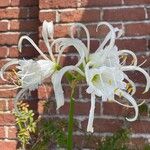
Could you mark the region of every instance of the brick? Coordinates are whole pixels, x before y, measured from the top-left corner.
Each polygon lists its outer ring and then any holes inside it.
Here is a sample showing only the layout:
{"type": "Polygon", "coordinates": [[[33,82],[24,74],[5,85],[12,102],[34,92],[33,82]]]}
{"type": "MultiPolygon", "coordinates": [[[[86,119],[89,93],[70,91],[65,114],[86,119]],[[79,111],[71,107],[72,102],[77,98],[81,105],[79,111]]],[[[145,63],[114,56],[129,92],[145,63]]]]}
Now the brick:
{"type": "Polygon", "coordinates": [[[70,36],[69,30],[70,32],[70,26],[68,25],[55,25],[55,29],[54,34],[55,32],[54,37],[58,37],[56,38],[61,37],[66,37],[70,36]]]}
{"type": "Polygon", "coordinates": [[[80,22],[78,21],[83,22],[96,22],[100,21],[100,10],[75,10],[73,11],[64,11],[60,13],[60,21],[63,22],[80,22]]]}
{"type": "Polygon", "coordinates": [[[22,58],[23,57],[28,58],[32,58],[38,56],[39,54],[33,47],[29,46],[25,46],[22,48],[22,52],[21,53],[19,52],[17,47],[13,46],[14,47],[9,47],[9,55],[7,55],[11,58],[16,58],[17,57],[22,58]]]}
{"type": "Polygon", "coordinates": [[[14,99],[9,99],[8,102],[8,110],[11,111],[14,109],[14,99]]]}
{"type": "Polygon", "coordinates": [[[150,4],[150,1],[148,0],[133,0],[135,1],[128,0],[124,0],[124,3],[129,5],[140,4],[150,4]]]}
{"type": "MultiPolygon", "coordinates": [[[[89,115],[91,103],[89,102],[84,103],[86,102],[75,102],[75,107],[74,112],[75,110],[74,114],[77,115],[89,115]]],[[[60,114],[68,115],[69,111],[69,109],[70,103],[66,102],[64,106],[59,109],[60,114]]],[[[100,113],[100,103],[96,103],[95,107],[96,105],[95,111],[95,115],[98,115],[99,117],[100,113]]]]}
{"type": "Polygon", "coordinates": [[[5,111],[6,109],[6,101],[4,100],[0,100],[0,111],[5,111]]]}
{"type": "Polygon", "coordinates": [[[40,12],[39,16],[39,20],[42,22],[45,20],[50,21],[54,21],[55,23],[56,19],[56,12],[54,11],[51,11],[47,12],[40,12]]]}
{"type": "Polygon", "coordinates": [[[135,52],[144,51],[147,49],[147,44],[146,39],[118,39],[116,42],[117,47],[118,45],[119,50],[126,49],[130,50],[135,52]]]}
{"type": "Polygon", "coordinates": [[[8,130],[8,138],[11,139],[16,139],[17,130],[16,127],[9,127],[8,130]]]}
{"type": "Polygon", "coordinates": [[[93,1],[85,0],[81,0],[81,6],[91,7],[92,6],[100,7],[105,6],[112,6],[121,5],[122,4],[121,0],[108,0],[110,1],[102,0],[97,0],[93,1]]]}
{"type": "Polygon", "coordinates": [[[11,0],[11,6],[38,6],[38,1],[34,0],[27,0],[23,1],[17,0],[11,0]]]}
{"type": "Polygon", "coordinates": [[[17,90],[12,90],[14,91],[10,90],[8,91],[0,91],[0,97],[3,98],[10,98],[15,97],[17,92],[15,91],[17,90]]]}
{"type": "Polygon", "coordinates": [[[6,47],[0,47],[0,58],[4,58],[8,56],[8,48],[6,47]]]}
{"type": "MultiPolygon", "coordinates": [[[[123,123],[124,122],[120,120],[110,119],[106,120],[108,119],[96,119],[95,117],[94,122],[94,131],[97,132],[103,133],[104,132],[115,132],[120,128],[122,127],[123,123]]],[[[86,130],[87,126],[87,120],[83,121],[82,121],[81,125],[82,123],[82,129],[86,130]]]]}
{"type": "Polygon", "coordinates": [[[17,146],[17,141],[0,141],[0,147],[4,150],[16,150],[17,146]]]}
{"type": "Polygon", "coordinates": [[[78,58],[79,57],[75,56],[71,55],[73,56],[62,56],[60,60],[61,67],[62,66],[74,65],[77,64],[78,60],[78,58]]]}
{"type": "Polygon", "coordinates": [[[150,24],[148,23],[134,23],[130,24],[126,24],[125,27],[125,32],[126,30],[125,35],[128,36],[140,36],[149,35],[150,33],[150,24]]]}
{"type": "Polygon", "coordinates": [[[145,13],[144,8],[125,8],[121,9],[104,9],[103,14],[103,20],[108,21],[129,21],[144,20],[145,18],[145,13]]]}
{"type": "Polygon", "coordinates": [[[141,121],[137,120],[137,121],[130,123],[130,127],[131,127],[133,133],[150,133],[150,127],[149,129],[150,123],[149,121],[141,121]]]}
{"type": "Polygon", "coordinates": [[[19,41],[20,34],[16,33],[9,33],[11,34],[6,33],[8,34],[2,33],[0,35],[0,45],[11,45],[18,44],[18,39],[19,41]]]}
{"type": "Polygon", "coordinates": [[[12,20],[10,23],[10,30],[17,31],[28,31],[32,32],[33,31],[37,31],[38,29],[38,25],[39,27],[38,21],[34,20],[19,20],[21,21],[16,20],[12,20]]]}
{"type": "Polygon", "coordinates": [[[46,87],[42,86],[39,86],[38,91],[38,98],[41,99],[45,99],[49,98],[53,96],[53,90],[51,86],[44,86],[46,87]]]}
{"type": "Polygon", "coordinates": [[[77,1],[75,0],[68,0],[70,1],[66,0],[54,0],[56,1],[50,0],[40,0],[39,3],[40,9],[51,8],[72,8],[77,7],[77,1]]]}
{"type": "Polygon", "coordinates": [[[15,117],[11,114],[0,114],[0,125],[14,125],[15,123],[15,117]]]}
{"type": "MultiPolygon", "coordinates": [[[[134,113],[132,111],[134,110],[131,108],[127,108],[120,105],[114,102],[104,102],[103,105],[103,113],[104,115],[117,116],[126,117],[126,116],[130,117],[131,113],[134,113]]],[[[122,103],[125,102],[127,103],[124,104],[128,104],[127,101],[125,100],[122,102],[118,100],[118,101],[122,103]]],[[[130,103],[129,104],[130,106],[130,103]]]]}
{"type": "Polygon", "coordinates": [[[5,128],[4,127],[0,127],[0,138],[5,138],[5,128]]]}
{"type": "Polygon", "coordinates": [[[4,9],[0,9],[0,19],[12,19],[23,18],[27,18],[28,12],[27,8],[8,8],[4,9]]]}
{"type": "Polygon", "coordinates": [[[8,21],[0,21],[0,31],[7,31],[8,29],[8,21]]]}
{"type": "Polygon", "coordinates": [[[134,96],[135,96],[135,99],[149,99],[150,97],[150,90],[147,92],[143,94],[143,93],[145,89],[146,88],[138,87],[137,86],[137,90],[134,96]]]}
{"type": "Polygon", "coordinates": [[[1,0],[0,3],[0,7],[4,7],[9,6],[9,0],[1,0]]]}

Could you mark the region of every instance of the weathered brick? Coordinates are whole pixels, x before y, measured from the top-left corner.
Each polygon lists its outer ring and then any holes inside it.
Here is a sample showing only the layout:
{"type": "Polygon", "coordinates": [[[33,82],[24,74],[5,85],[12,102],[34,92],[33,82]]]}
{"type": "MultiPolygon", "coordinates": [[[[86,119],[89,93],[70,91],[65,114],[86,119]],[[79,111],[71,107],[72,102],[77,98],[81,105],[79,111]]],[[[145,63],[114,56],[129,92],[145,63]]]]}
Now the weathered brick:
{"type": "Polygon", "coordinates": [[[143,121],[137,120],[137,121],[130,123],[130,127],[131,127],[133,133],[150,133],[150,127],[149,129],[150,123],[149,121],[143,121]]]}
{"type": "Polygon", "coordinates": [[[125,32],[126,30],[125,35],[128,36],[138,36],[149,35],[150,33],[150,23],[133,23],[131,24],[126,24],[125,27],[125,32]]]}
{"type": "Polygon", "coordinates": [[[80,22],[78,21],[85,22],[96,22],[100,21],[100,10],[75,10],[73,11],[64,11],[60,13],[60,21],[63,22],[80,22]]]}
{"type": "Polygon", "coordinates": [[[0,138],[5,138],[5,128],[4,127],[0,127],[0,138]]]}
{"type": "MultiPolygon", "coordinates": [[[[123,123],[124,122],[120,120],[110,119],[96,119],[95,117],[94,122],[94,131],[97,132],[101,132],[99,133],[106,132],[115,132],[120,128],[122,127],[123,123]]],[[[87,120],[83,121],[82,122],[82,129],[86,130],[87,126],[87,120]]]]}
{"type": "Polygon", "coordinates": [[[55,23],[56,19],[56,12],[54,11],[48,11],[44,12],[40,12],[39,16],[39,20],[42,22],[45,20],[50,21],[54,21],[55,23]]]}
{"type": "Polygon", "coordinates": [[[1,33],[0,36],[0,45],[11,45],[18,44],[18,42],[20,35],[19,33],[1,33]]]}
{"type": "Polygon", "coordinates": [[[7,31],[8,29],[8,21],[0,21],[0,31],[7,31]]]}
{"type": "Polygon", "coordinates": [[[92,0],[91,1],[87,0],[81,0],[81,6],[88,6],[86,7],[97,6],[95,7],[100,6],[98,7],[106,6],[110,6],[121,5],[122,4],[121,0],[108,0],[110,1],[102,0],[96,0],[92,1],[92,0]]]}
{"type": "Polygon", "coordinates": [[[118,39],[116,42],[117,47],[118,45],[119,50],[127,49],[135,52],[144,51],[145,51],[147,47],[147,43],[146,39],[118,39]]]}
{"type": "Polygon", "coordinates": [[[4,150],[16,150],[17,146],[17,141],[0,141],[0,147],[4,150]]]}
{"type": "Polygon", "coordinates": [[[9,0],[1,0],[0,3],[0,7],[4,7],[9,6],[9,0]]]}
{"type": "Polygon", "coordinates": [[[12,20],[10,23],[10,30],[17,31],[31,31],[29,32],[33,31],[37,31],[38,29],[38,27],[39,25],[37,20],[19,20],[21,21],[16,20],[12,20]]]}
{"type": "Polygon", "coordinates": [[[39,3],[40,9],[51,8],[70,8],[77,7],[77,1],[75,0],[68,0],[70,1],[66,0],[54,0],[56,1],[50,0],[40,0],[39,3]]]}
{"type": "Polygon", "coordinates": [[[140,4],[150,4],[150,1],[148,0],[133,0],[135,1],[128,0],[124,0],[124,3],[129,5],[140,4]]]}
{"type": "MultiPolygon", "coordinates": [[[[90,102],[85,102],[87,103],[83,102],[75,102],[75,106],[74,113],[76,115],[89,115],[90,107],[91,106],[90,102]]],[[[68,115],[69,111],[69,109],[70,103],[66,102],[64,106],[59,109],[60,114],[68,115]]],[[[96,115],[100,116],[100,103],[96,103],[95,114],[96,115]]]]}
{"type": "Polygon", "coordinates": [[[28,14],[28,9],[26,8],[7,8],[5,9],[0,9],[0,19],[12,19],[23,18],[27,18],[28,14]]]}
{"type": "Polygon", "coordinates": [[[14,125],[15,121],[15,117],[11,114],[0,114],[0,125],[14,125]]]}
{"type": "Polygon", "coordinates": [[[34,6],[38,5],[38,1],[36,0],[24,0],[26,1],[22,0],[24,1],[16,0],[11,0],[11,6],[34,6]]]}
{"type": "Polygon", "coordinates": [[[8,130],[8,138],[11,139],[16,139],[17,131],[16,127],[9,127],[8,130]]]}
{"type": "Polygon", "coordinates": [[[121,9],[104,9],[103,16],[103,20],[108,21],[129,21],[144,20],[145,18],[145,13],[144,8],[125,8],[121,9]]]}

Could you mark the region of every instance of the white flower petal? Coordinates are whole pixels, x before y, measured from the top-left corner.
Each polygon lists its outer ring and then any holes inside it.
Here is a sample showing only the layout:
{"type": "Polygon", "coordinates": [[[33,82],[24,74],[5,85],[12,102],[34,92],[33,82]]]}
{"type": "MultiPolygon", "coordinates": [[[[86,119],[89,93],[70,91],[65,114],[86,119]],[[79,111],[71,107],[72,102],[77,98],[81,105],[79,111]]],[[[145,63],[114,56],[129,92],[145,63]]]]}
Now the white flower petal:
{"type": "Polygon", "coordinates": [[[58,109],[62,106],[64,105],[64,96],[63,92],[64,94],[61,83],[62,78],[67,71],[75,70],[76,71],[83,74],[81,70],[78,68],[74,66],[67,66],[65,67],[60,70],[55,72],[52,76],[52,82],[54,90],[55,98],[56,98],[57,108],[58,109]]]}
{"type": "Polygon", "coordinates": [[[87,132],[92,132],[92,134],[94,130],[93,125],[94,118],[95,104],[95,94],[91,94],[91,109],[90,110],[88,123],[87,128],[87,132]]]}
{"type": "Polygon", "coordinates": [[[46,19],[43,23],[42,30],[42,35],[47,48],[49,53],[52,60],[55,61],[54,54],[53,56],[52,50],[50,46],[48,38],[51,37],[49,38],[53,39],[54,29],[53,22],[51,21],[52,22],[47,22],[46,19]]]}
{"type": "Polygon", "coordinates": [[[118,55],[121,55],[125,53],[130,54],[133,58],[133,63],[134,61],[133,65],[136,66],[137,66],[137,57],[136,56],[132,51],[128,50],[120,50],[119,52],[118,50],[118,55]]]}
{"type": "Polygon", "coordinates": [[[49,59],[38,47],[30,37],[26,36],[22,36],[19,40],[18,44],[18,48],[21,53],[22,51],[22,43],[24,39],[25,41],[25,39],[29,42],[30,42],[32,46],[36,49],[36,51],[40,52],[39,53],[44,59],[49,60],[49,59]]]}
{"type": "Polygon", "coordinates": [[[83,43],[83,42],[77,39],[64,38],[60,38],[56,40],[53,40],[55,41],[51,44],[52,48],[55,44],[59,44],[61,48],[59,51],[59,54],[57,58],[57,63],[59,63],[60,59],[60,58],[62,54],[66,48],[71,46],[75,47],[78,52],[80,56],[80,59],[76,65],[77,66],[78,66],[82,63],[83,63],[85,58],[88,54],[88,50],[87,49],[83,43]]]}
{"type": "Polygon", "coordinates": [[[71,29],[71,37],[74,38],[74,33],[73,29],[75,26],[83,28],[86,34],[87,40],[87,46],[88,52],[86,58],[87,58],[90,51],[90,35],[88,30],[86,26],[81,23],[75,23],[71,26],[70,31],[71,29]]]}
{"type": "Polygon", "coordinates": [[[106,56],[110,49],[112,49],[114,46],[116,37],[115,32],[115,30],[112,25],[107,22],[100,22],[97,26],[97,27],[96,31],[98,28],[99,27],[103,25],[106,25],[110,30],[110,31],[107,35],[103,42],[100,46],[96,51],[96,52],[100,52],[99,51],[104,49],[104,47],[109,40],[110,40],[110,42],[108,46],[107,47],[107,51],[105,48],[105,54],[106,56]]]}
{"type": "MultiPolygon", "coordinates": [[[[113,101],[122,106],[129,108],[133,108],[135,107],[130,105],[124,104],[114,99],[110,99],[113,101]]],[[[144,104],[145,102],[145,100],[144,100],[139,104],[137,105],[138,107],[144,104]]]]}
{"type": "Polygon", "coordinates": [[[130,118],[126,118],[127,120],[131,122],[131,121],[135,121],[137,119],[139,110],[138,107],[138,106],[134,98],[129,94],[123,91],[118,89],[116,92],[116,93],[119,97],[120,94],[129,101],[132,105],[135,111],[135,116],[134,117],[129,119],[130,118]]]}
{"type": "Polygon", "coordinates": [[[149,90],[150,86],[150,77],[148,73],[143,69],[137,66],[124,66],[120,68],[122,69],[120,70],[125,71],[134,71],[135,70],[141,72],[145,77],[147,81],[146,87],[144,92],[143,93],[147,92],[149,90]]]}

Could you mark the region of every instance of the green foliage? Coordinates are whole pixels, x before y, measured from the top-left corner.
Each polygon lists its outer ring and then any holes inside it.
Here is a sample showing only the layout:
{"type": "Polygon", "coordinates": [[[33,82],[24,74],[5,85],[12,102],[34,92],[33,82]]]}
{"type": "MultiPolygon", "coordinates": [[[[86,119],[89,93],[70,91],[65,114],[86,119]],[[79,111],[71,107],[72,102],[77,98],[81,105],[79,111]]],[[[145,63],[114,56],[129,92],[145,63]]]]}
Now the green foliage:
{"type": "Polygon", "coordinates": [[[145,103],[143,104],[139,107],[139,112],[142,113],[147,113],[149,109],[147,104],[145,103]]]}
{"type": "Polygon", "coordinates": [[[128,147],[127,149],[126,143],[129,139],[130,132],[126,129],[123,129],[123,128],[117,131],[117,132],[112,135],[114,136],[108,137],[107,137],[103,140],[99,146],[100,147],[96,150],[128,150],[128,147]]]}
{"type": "Polygon", "coordinates": [[[150,150],[150,145],[148,144],[147,143],[144,147],[144,150],[150,150]]]}
{"type": "Polygon", "coordinates": [[[64,147],[66,147],[67,139],[65,132],[65,129],[67,125],[67,122],[64,120],[51,120],[41,119],[39,123],[38,129],[37,134],[38,132],[38,136],[35,143],[31,149],[32,150],[45,150],[50,149],[48,148],[53,146],[51,145],[57,145],[57,148],[64,147]]]}
{"type": "Polygon", "coordinates": [[[31,136],[31,133],[35,133],[36,126],[36,122],[34,120],[34,115],[33,111],[28,109],[29,105],[25,103],[21,102],[19,103],[18,104],[18,109],[20,113],[19,115],[17,112],[14,112],[14,114],[16,118],[15,121],[16,119],[16,123],[18,127],[18,132],[17,136],[19,141],[20,141],[22,148],[23,149],[25,149],[27,144],[28,144],[31,136]]]}

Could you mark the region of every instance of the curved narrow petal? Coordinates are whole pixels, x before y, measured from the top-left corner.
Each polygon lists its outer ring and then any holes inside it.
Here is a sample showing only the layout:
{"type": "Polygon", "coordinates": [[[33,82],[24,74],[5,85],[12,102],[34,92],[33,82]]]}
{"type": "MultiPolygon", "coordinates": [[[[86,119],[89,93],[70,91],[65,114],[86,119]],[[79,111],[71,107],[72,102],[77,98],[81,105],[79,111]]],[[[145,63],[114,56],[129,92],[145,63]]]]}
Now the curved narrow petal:
{"type": "Polygon", "coordinates": [[[51,48],[52,47],[56,44],[59,44],[59,47],[61,47],[61,49],[58,49],[59,55],[58,53],[57,62],[58,64],[60,60],[62,54],[66,48],[71,46],[75,47],[78,52],[80,56],[80,59],[76,65],[77,66],[78,66],[82,63],[84,63],[84,59],[88,54],[87,48],[85,46],[82,41],[81,41],[77,39],[64,38],[60,38],[56,40],[51,44],[51,48]]]}
{"type": "MultiPolygon", "coordinates": [[[[88,30],[86,26],[81,23],[75,23],[71,26],[70,31],[71,29],[70,33],[71,31],[71,37],[74,38],[74,34],[73,29],[75,26],[83,28],[86,34],[87,41],[87,45],[88,53],[89,55],[90,49],[90,35],[88,30]]],[[[87,59],[88,54],[86,57],[87,59]]]]}
{"type": "Polygon", "coordinates": [[[141,72],[145,77],[147,81],[146,87],[144,92],[143,93],[147,92],[149,90],[150,86],[150,77],[148,73],[143,69],[137,66],[125,66],[121,67],[121,70],[124,71],[135,71],[133,70],[141,72]]]}
{"type": "Polygon", "coordinates": [[[92,132],[92,134],[94,130],[93,125],[94,118],[95,104],[95,94],[91,94],[91,106],[90,110],[88,123],[87,128],[87,132],[92,132]]]}
{"type": "Polygon", "coordinates": [[[26,36],[22,36],[19,40],[18,44],[18,48],[21,53],[22,51],[22,43],[24,39],[25,41],[25,39],[30,42],[32,46],[36,49],[36,51],[40,52],[39,53],[44,59],[49,60],[49,59],[38,47],[30,37],[26,36]]]}
{"type": "Polygon", "coordinates": [[[52,50],[50,46],[48,38],[51,37],[49,38],[53,39],[54,29],[53,22],[51,21],[52,22],[47,22],[46,19],[43,23],[42,30],[42,35],[47,48],[49,53],[52,60],[53,61],[55,61],[55,58],[52,52],[52,50]]]}
{"type": "Polygon", "coordinates": [[[133,65],[136,66],[137,66],[137,58],[135,54],[136,53],[131,52],[133,51],[127,50],[122,50],[118,51],[118,54],[121,55],[124,53],[130,54],[133,58],[133,63],[134,61],[133,65]]]}
{"type": "Polygon", "coordinates": [[[104,47],[109,40],[110,40],[110,42],[108,46],[107,47],[106,55],[109,51],[109,50],[113,48],[115,43],[116,35],[115,34],[115,30],[113,26],[107,22],[101,22],[97,25],[96,32],[100,26],[105,25],[110,29],[110,31],[107,35],[103,42],[100,46],[96,51],[97,52],[98,52],[103,49],[104,49],[104,47]]]}
{"type": "MultiPolygon", "coordinates": [[[[122,106],[130,108],[134,108],[135,107],[130,105],[124,104],[114,99],[113,100],[113,101],[122,106]]],[[[137,105],[138,107],[144,104],[145,102],[145,100],[144,100],[139,104],[137,105]]]]}
{"type": "Polygon", "coordinates": [[[17,60],[13,60],[11,61],[10,61],[4,65],[1,69],[0,75],[1,75],[2,80],[7,81],[4,77],[5,76],[3,76],[5,71],[9,66],[13,65],[18,64],[19,61],[17,60]]]}
{"type": "Polygon", "coordinates": [[[57,108],[58,109],[62,106],[64,105],[64,94],[61,83],[62,78],[67,71],[69,71],[74,70],[80,72],[78,73],[82,73],[82,71],[78,68],[77,68],[74,66],[67,66],[65,67],[60,70],[55,72],[52,76],[52,82],[54,90],[55,98],[56,98],[57,108]]]}
{"type": "Polygon", "coordinates": [[[118,89],[116,92],[117,95],[121,95],[120,94],[129,101],[132,105],[135,111],[135,116],[134,117],[129,119],[130,118],[126,118],[127,120],[131,122],[136,120],[138,116],[138,112],[139,112],[138,106],[134,98],[129,94],[123,91],[118,89]]]}

